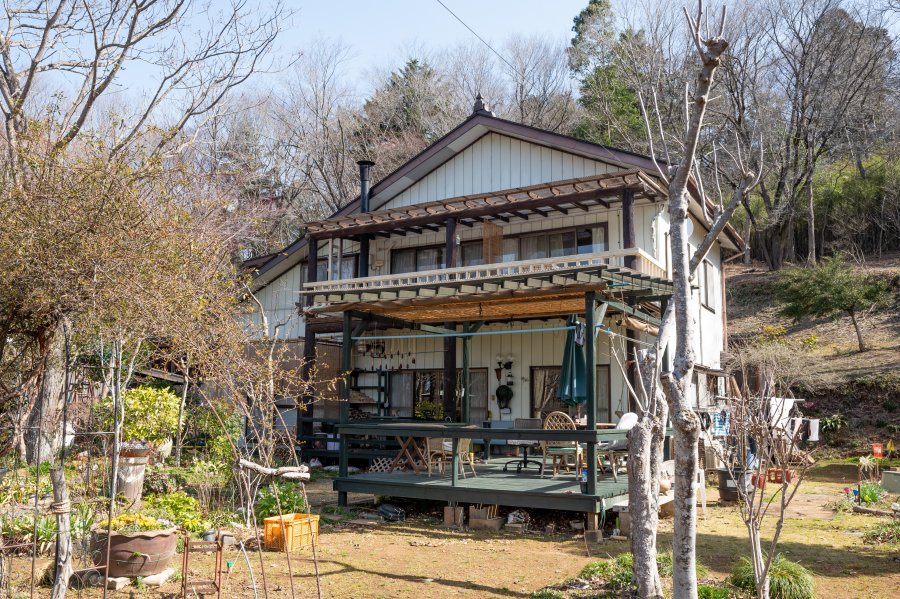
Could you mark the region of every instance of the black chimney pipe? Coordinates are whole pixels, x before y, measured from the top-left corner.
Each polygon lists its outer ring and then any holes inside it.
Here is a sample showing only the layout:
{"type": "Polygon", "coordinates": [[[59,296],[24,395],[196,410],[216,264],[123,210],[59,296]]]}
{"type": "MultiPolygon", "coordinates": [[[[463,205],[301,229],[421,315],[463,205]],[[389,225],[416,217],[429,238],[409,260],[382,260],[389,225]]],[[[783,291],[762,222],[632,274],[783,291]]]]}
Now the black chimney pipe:
{"type": "MultiPolygon", "coordinates": [[[[372,166],[374,166],[374,162],[365,160],[358,161],[360,173],[360,213],[365,213],[369,212],[370,188],[370,171],[372,166]]],[[[358,277],[369,277],[369,245],[370,237],[366,234],[362,234],[359,240],[358,277]]]]}

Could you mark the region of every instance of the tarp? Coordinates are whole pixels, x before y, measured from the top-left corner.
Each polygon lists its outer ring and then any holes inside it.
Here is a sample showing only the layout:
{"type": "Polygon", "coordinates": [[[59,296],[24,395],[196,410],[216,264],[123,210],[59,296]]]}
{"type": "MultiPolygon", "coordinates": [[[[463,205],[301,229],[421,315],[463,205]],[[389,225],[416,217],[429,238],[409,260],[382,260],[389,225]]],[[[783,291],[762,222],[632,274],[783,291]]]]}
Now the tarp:
{"type": "Polygon", "coordinates": [[[566,324],[577,328],[567,330],[560,375],[559,385],[557,391],[557,398],[566,404],[574,406],[585,403],[587,399],[586,370],[586,363],[584,349],[585,335],[584,324],[578,321],[577,316],[571,316],[566,324]]]}

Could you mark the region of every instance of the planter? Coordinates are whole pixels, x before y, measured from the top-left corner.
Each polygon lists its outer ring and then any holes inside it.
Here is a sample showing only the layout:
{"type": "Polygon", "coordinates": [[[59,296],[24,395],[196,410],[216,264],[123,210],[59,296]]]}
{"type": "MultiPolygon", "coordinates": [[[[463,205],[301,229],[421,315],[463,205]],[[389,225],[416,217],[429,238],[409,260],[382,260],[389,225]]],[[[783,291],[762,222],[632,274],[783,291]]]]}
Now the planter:
{"type": "Polygon", "coordinates": [[[718,480],[718,487],[720,499],[726,501],[738,501],[740,498],[738,485],[742,485],[742,488],[747,492],[751,487],[751,477],[752,471],[748,470],[744,471],[738,470],[733,470],[733,477],[728,468],[717,468],[718,480]]]}
{"type": "MultiPolygon", "coordinates": [[[[108,577],[144,577],[162,572],[167,566],[176,552],[178,538],[177,529],[172,529],[126,534],[114,532],[110,534],[110,564],[108,570],[108,577]]],[[[91,542],[91,551],[95,567],[102,568],[106,566],[107,540],[107,531],[95,530],[91,542]]]]}
{"type": "Polygon", "coordinates": [[[135,502],[141,499],[145,474],[145,470],[149,459],[147,456],[131,457],[122,456],[119,460],[117,475],[117,495],[122,495],[130,502],[135,502]]]}
{"type": "Polygon", "coordinates": [[[123,458],[135,458],[148,457],[152,451],[152,448],[148,447],[134,448],[136,447],[125,447],[120,449],[119,456],[123,458]]]}

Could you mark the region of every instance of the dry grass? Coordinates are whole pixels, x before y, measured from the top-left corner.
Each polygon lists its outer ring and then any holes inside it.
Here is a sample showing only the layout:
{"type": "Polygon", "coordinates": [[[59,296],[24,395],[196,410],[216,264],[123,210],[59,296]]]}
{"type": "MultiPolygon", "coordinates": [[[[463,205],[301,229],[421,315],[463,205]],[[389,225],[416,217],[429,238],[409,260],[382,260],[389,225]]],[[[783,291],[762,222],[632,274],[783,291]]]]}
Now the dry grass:
{"type": "MultiPolygon", "coordinates": [[[[543,587],[578,575],[589,562],[582,539],[568,534],[523,536],[506,534],[455,532],[442,528],[434,518],[416,518],[408,522],[362,527],[343,524],[323,527],[319,553],[325,597],[443,598],[448,597],[492,598],[526,597],[543,587]]],[[[801,563],[815,574],[818,597],[891,597],[900,584],[900,546],[866,544],[863,534],[884,520],[856,514],[836,514],[828,507],[841,495],[841,489],[856,478],[855,467],[847,464],[830,464],[814,467],[787,520],[780,550],[787,558],[801,563]]],[[[735,508],[715,505],[716,491],[710,488],[711,504],[708,517],[699,521],[698,552],[712,579],[725,580],[740,556],[746,553],[747,539],[735,508]]],[[[264,552],[270,599],[291,597],[284,554],[264,552]]],[[[294,581],[298,597],[316,597],[309,552],[296,552],[293,557],[294,581]]],[[[229,550],[225,558],[235,560],[235,568],[228,580],[225,598],[252,597],[246,567],[236,550],[229,550]]],[[[179,584],[171,582],[161,589],[137,589],[133,586],[112,596],[146,599],[177,592],[179,584]]],[[[628,542],[609,541],[592,549],[594,559],[629,551],[628,542]]],[[[27,593],[28,559],[15,559],[16,584],[27,593]]],[[[671,520],[662,520],[660,543],[664,549],[671,540],[671,520]]],[[[252,564],[259,580],[259,558],[251,553],[252,564]]],[[[97,598],[101,594],[93,590],[75,596],[97,598]]],[[[48,596],[46,588],[37,596],[48,596]]]]}

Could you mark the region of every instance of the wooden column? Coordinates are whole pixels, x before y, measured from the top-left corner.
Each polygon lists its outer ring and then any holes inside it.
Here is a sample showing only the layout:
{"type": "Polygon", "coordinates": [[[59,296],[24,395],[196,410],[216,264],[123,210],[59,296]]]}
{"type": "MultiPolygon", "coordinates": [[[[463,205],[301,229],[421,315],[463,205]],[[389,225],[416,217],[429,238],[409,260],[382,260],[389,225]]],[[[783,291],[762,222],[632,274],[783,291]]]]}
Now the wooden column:
{"type": "MultiPolygon", "coordinates": [[[[590,291],[585,294],[585,341],[586,391],[587,397],[586,406],[587,430],[594,432],[597,430],[596,409],[596,349],[595,320],[596,296],[595,291],[590,291]]],[[[587,468],[588,472],[587,489],[588,494],[596,494],[597,472],[597,442],[595,438],[587,444],[587,468]]]]}
{"type": "MultiPolygon", "coordinates": [[[[626,337],[626,370],[629,381],[633,389],[637,389],[636,370],[635,363],[636,359],[635,355],[637,335],[636,331],[630,328],[626,327],[625,335],[626,337]]],[[[637,412],[637,407],[634,399],[629,393],[629,411],[633,412],[637,412]]]]}
{"type": "MultiPolygon", "coordinates": [[[[462,368],[462,390],[461,421],[465,423],[470,423],[470,401],[471,403],[470,392],[471,388],[470,383],[470,364],[471,342],[471,337],[467,336],[462,338],[462,357],[463,361],[462,368]]],[[[463,330],[468,331],[470,326],[464,325],[463,330]]]]}
{"type": "MultiPolygon", "coordinates": [[[[349,423],[349,410],[350,388],[351,379],[349,373],[352,367],[352,351],[353,343],[352,338],[351,313],[348,311],[343,313],[343,324],[341,354],[341,375],[340,394],[339,459],[339,477],[348,477],[348,440],[343,428],[349,423]]],[[[338,492],[338,506],[347,506],[347,492],[338,492]]]]}
{"type": "MultiPolygon", "coordinates": [[[[316,335],[311,329],[309,319],[305,318],[303,360],[301,367],[301,378],[304,383],[309,382],[316,355],[316,335]]],[[[313,437],[313,424],[311,420],[301,421],[301,415],[311,417],[312,405],[314,401],[314,389],[307,384],[306,392],[297,408],[297,425],[296,434],[299,440],[300,436],[313,437]]],[[[314,239],[308,239],[307,282],[317,282],[318,268],[318,242],[314,239]]],[[[307,296],[301,300],[300,306],[306,308],[312,305],[313,297],[307,296]]]]}
{"type": "MultiPolygon", "coordinates": [[[[669,343],[667,343],[663,352],[661,364],[661,373],[671,372],[670,363],[669,355],[670,357],[669,343]]],[[[660,301],[660,317],[661,323],[664,319],[665,313],[667,309],[668,300],[664,299],[660,301]]]]}
{"type": "MultiPolygon", "coordinates": [[[[456,398],[457,368],[456,354],[457,342],[457,337],[444,337],[443,386],[443,394],[444,418],[450,417],[453,421],[457,420],[455,396],[456,398]]],[[[456,227],[457,223],[455,217],[450,217],[446,219],[445,268],[452,268],[458,266],[458,258],[456,250],[456,227]]],[[[455,322],[447,322],[443,325],[448,329],[455,330],[455,322]]]]}
{"type": "MultiPolygon", "coordinates": [[[[623,249],[635,248],[636,244],[634,209],[634,191],[626,188],[622,193],[622,236],[623,234],[622,245],[623,249]]],[[[625,267],[634,269],[635,265],[635,257],[626,257],[624,263],[625,267]]]]}

